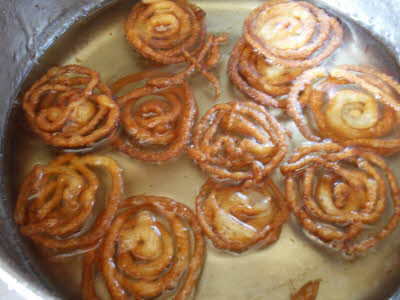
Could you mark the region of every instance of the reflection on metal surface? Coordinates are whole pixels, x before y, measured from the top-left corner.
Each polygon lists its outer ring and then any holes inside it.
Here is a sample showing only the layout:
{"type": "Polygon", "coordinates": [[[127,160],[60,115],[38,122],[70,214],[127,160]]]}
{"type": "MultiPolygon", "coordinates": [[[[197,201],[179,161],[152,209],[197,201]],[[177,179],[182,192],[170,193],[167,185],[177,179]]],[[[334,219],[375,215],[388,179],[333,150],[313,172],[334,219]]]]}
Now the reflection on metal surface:
{"type": "Polygon", "coordinates": [[[0,289],[5,287],[9,290],[3,291],[0,294],[0,296],[3,295],[2,297],[6,296],[7,297],[12,297],[13,300],[17,299],[17,295],[19,295],[24,299],[39,300],[44,299],[29,288],[31,287],[25,285],[18,281],[16,277],[14,277],[4,268],[5,269],[0,269],[0,280],[1,282],[0,289]]]}
{"type": "MultiPolygon", "coordinates": [[[[269,248],[238,257],[222,254],[209,245],[207,263],[199,286],[198,299],[231,299],[234,295],[239,299],[288,299],[291,285],[299,287],[309,279],[322,278],[320,299],[381,299],[390,295],[397,287],[392,278],[399,278],[400,264],[399,247],[399,230],[379,247],[379,251],[373,251],[351,264],[337,255],[326,252],[308,241],[294,224],[284,226],[281,240],[269,248]]],[[[42,0],[0,3],[0,15],[5,14],[6,18],[0,18],[1,51],[0,91],[3,95],[0,116],[1,137],[5,132],[5,125],[10,107],[26,74],[43,50],[72,23],[106,1],[74,0],[56,1],[42,0]]],[[[141,70],[147,66],[125,41],[122,24],[132,2],[126,0],[89,21],[73,27],[41,59],[28,80],[28,84],[51,65],[57,64],[78,63],[96,69],[107,83],[129,73],[141,70]]],[[[125,168],[127,195],[138,193],[158,194],[172,197],[193,207],[194,199],[205,179],[186,156],[174,162],[158,166],[135,161],[119,153],[111,153],[113,157],[125,168]]],[[[3,234],[0,238],[0,277],[27,299],[47,299],[57,297],[44,281],[40,282],[32,264],[11,220],[12,202],[6,201],[3,170],[0,165],[1,179],[0,194],[3,200],[0,209],[0,227],[3,234]]],[[[396,32],[399,26],[400,1],[327,1],[312,1],[322,7],[336,9],[365,26],[389,47],[390,51],[400,58],[400,37],[396,32]]],[[[243,21],[251,9],[261,2],[233,0],[229,2],[201,1],[195,2],[208,12],[207,23],[210,32],[230,32],[231,41],[223,47],[224,59],[215,72],[222,80],[223,93],[220,101],[245,98],[231,86],[227,77],[226,64],[230,51],[240,35],[243,21]]],[[[396,62],[381,45],[360,28],[345,21],[346,34],[344,46],[326,63],[368,63],[381,68],[395,76],[399,76],[396,62]]],[[[45,162],[54,154],[44,148],[37,138],[30,136],[29,140],[17,136],[9,146],[25,143],[18,160],[8,161],[8,166],[12,166],[16,181],[20,181],[27,170],[36,162],[45,162]]],[[[213,104],[213,92],[207,82],[197,76],[190,81],[196,87],[195,91],[201,115],[213,104]]],[[[69,268],[65,272],[58,270],[53,271],[58,277],[67,276],[71,277],[71,286],[80,283],[75,268],[69,268]]],[[[290,121],[286,125],[295,132],[291,147],[303,140],[290,121]]],[[[13,182],[10,195],[14,199],[17,182],[13,182]]],[[[287,117],[274,110],[273,112],[282,122],[287,117]]],[[[393,165],[400,165],[400,158],[393,158],[393,165]]],[[[0,152],[5,148],[2,139],[0,152]]],[[[101,148],[99,152],[106,152],[108,148],[101,148]]],[[[69,262],[63,265],[70,267],[73,263],[69,262]]],[[[400,168],[396,170],[400,179],[400,168]]],[[[276,180],[282,182],[277,173],[276,180]]]]}

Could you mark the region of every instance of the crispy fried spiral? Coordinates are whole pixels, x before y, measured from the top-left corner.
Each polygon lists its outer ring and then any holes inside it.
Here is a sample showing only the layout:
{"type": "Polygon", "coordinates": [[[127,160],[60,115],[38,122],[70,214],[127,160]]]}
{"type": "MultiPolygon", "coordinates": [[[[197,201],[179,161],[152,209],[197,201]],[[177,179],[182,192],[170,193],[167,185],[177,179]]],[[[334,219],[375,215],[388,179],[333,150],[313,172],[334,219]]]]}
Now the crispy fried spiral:
{"type": "MultiPolygon", "coordinates": [[[[190,139],[192,130],[197,114],[197,107],[190,87],[185,81],[181,84],[161,89],[147,85],[137,88],[116,100],[122,109],[121,118],[122,131],[114,137],[112,142],[114,146],[133,158],[148,161],[157,162],[166,161],[178,156],[186,147],[190,139]]],[[[135,74],[122,78],[113,84],[113,90],[116,94],[120,89],[129,84],[141,81],[150,77],[166,75],[158,72],[148,71],[135,74]]]]}
{"type": "Polygon", "coordinates": [[[74,148],[87,146],[108,136],[114,131],[119,117],[119,110],[117,105],[112,99],[110,90],[99,78],[98,73],[84,67],[75,65],[69,65],[62,67],[53,67],[25,93],[22,104],[28,121],[33,131],[41,137],[47,144],[59,147],[74,148]]]}
{"type": "Polygon", "coordinates": [[[327,70],[320,68],[310,69],[298,78],[294,84],[288,99],[288,111],[304,136],[309,140],[317,141],[321,138],[329,138],[346,146],[358,146],[382,154],[389,154],[400,150],[400,115],[399,110],[400,84],[389,76],[367,67],[344,65],[327,70]],[[310,111],[307,119],[303,114],[302,105],[308,107],[310,111]],[[299,94],[305,89],[307,96],[299,100],[299,94]],[[312,85],[315,80],[318,84],[312,85]]]}
{"type": "Polygon", "coordinates": [[[88,155],[80,157],[70,154],[66,154],[57,157],[46,166],[37,165],[26,178],[20,189],[15,211],[14,218],[22,234],[27,236],[40,245],[47,248],[57,250],[71,250],[84,249],[95,246],[109,228],[118,208],[123,187],[121,175],[121,170],[113,160],[105,156],[88,155]],[[96,192],[99,187],[99,180],[97,175],[93,172],[92,168],[102,168],[111,176],[111,189],[104,209],[93,223],[93,210],[96,200],[96,192]]]}
{"type": "Polygon", "coordinates": [[[280,164],[287,151],[286,134],[274,117],[268,114],[265,108],[254,103],[246,102],[229,102],[231,103],[218,104],[211,108],[202,118],[195,131],[192,146],[188,151],[191,156],[203,170],[220,180],[229,179],[236,181],[258,182],[280,164]]]}
{"type": "Polygon", "coordinates": [[[326,245],[349,254],[362,252],[374,246],[381,240],[388,236],[398,225],[400,216],[400,189],[396,178],[383,159],[372,153],[350,148],[346,148],[334,143],[310,144],[302,147],[293,154],[288,163],[281,167],[281,171],[286,177],[286,192],[287,200],[292,211],[303,228],[310,234],[326,245]],[[376,224],[382,219],[387,223],[382,228],[376,224]],[[390,208],[392,216],[383,218],[390,208]],[[371,234],[369,230],[372,226],[376,227],[371,234]],[[390,199],[392,203],[389,207],[390,199]]]}
{"type": "Polygon", "coordinates": [[[334,52],[340,46],[343,35],[343,31],[337,19],[330,17],[322,10],[313,6],[312,4],[302,1],[296,2],[288,0],[278,0],[266,2],[251,12],[245,22],[244,27],[244,38],[253,48],[261,53],[265,57],[277,64],[290,67],[311,67],[317,65],[334,52]]]}
{"type": "Polygon", "coordinates": [[[304,68],[294,68],[277,65],[268,60],[261,54],[251,48],[242,37],[235,47],[230,57],[228,69],[232,82],[243,92],[260,104],[269,106],[282,108],[286,107],[286,99],[276,99],[276,97],[285,96],[289,93],[292,82],[306,69],[304,68]]]}
{"type": "Polygon", "coordinates": [[[279,238],[282,225],[288,220],[289,215],[285,200],[278,188],[271,179],[267,178],[265,182],[249,188],[242,185],[236,186],[228,186],[221,184],[217,184],[209,180],[204,184],[196,200],[196,213],[201,226],[206,234],[213,242],[217,248],[237,252],[243,252],[253,245],[262,246],[266,246],[273,243],[279,238]]]}
{"type": "Polygon", "coordinates": [[[206,33],[206,29],[204,24],[205,12],[199,8],[183,0],[177,0],[173,1],[165,0],[150,1],[146,0],[142,0],[135,5],[132,10],[126,21],[125,30],[128,41],[134,46],[136,50],[146,57],[163,64],[173,64],[185,61],[184,50],[192,56],[197,53],[205,41],[206,33]]]}
{"type": "Polygon", "coordinates": [[[94,285],[95,278],[95,265],[99,268],[105,280],[109,292],[113,299],[128,299],[131,294],[136,299],[153,298],[169,290],[178,289],[174,299],[189,299],[194,291],[197,281],[200,276],[205,254],[205,244],[200,225],[190,208],[169,198],[152,196],[134,196],[122,202],[121,211],[114,221],[102,244],[96,253],[92,251],[85,255],[82,285],[82,292],[84,300],[93,299],[98,299],[94,285]]]}

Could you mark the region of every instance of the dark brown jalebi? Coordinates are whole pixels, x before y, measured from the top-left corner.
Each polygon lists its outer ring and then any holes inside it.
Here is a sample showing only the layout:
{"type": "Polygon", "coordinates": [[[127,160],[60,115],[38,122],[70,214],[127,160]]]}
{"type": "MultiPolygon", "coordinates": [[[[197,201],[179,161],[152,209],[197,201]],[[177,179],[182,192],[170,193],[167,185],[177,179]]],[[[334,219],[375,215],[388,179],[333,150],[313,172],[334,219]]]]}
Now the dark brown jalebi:
{"type": "Polygon", "coordinates": [[[29,124],[35,133],[39,135],[47,144],[59,147],[72,148],[88,146],[110,135],[115,129],[119,116],[119,109],[117,104],[112,100],[111,91],[99,78],[98,73],[84,67],[75,65],[69,65],[62,67],[53,67],[25,93],[22,104],[29,124]]]}
{"type": "Polygon", "coordinates": [[[292,295],[291,296],[291,300],[315,300],[317,297],[321,280],[312,280],[314,281],[310,281],[303,286],[298,292],[292,295]]]}
{"type": "Polygon", "coordinates": [[[346,148],[334,143],[310,144],[302,147],[293,154],[288,163],[281,167],[281,171],[286,177],[286,195],[290,208],[303,228],[312,236],[331,248],[342,250],[348,254],[363,252],[374,246],[381,240],[388,236],[398,225],[400,217],[400,189],[396,178],[383,159],[372,153],[350,148],[346,148]],[[371,233],[367,230],[383,219],[386,223],[383,228],[379,227],[371,233]],[[383,217],[390,209],[391,215],[383,217]]]}
{"type": "Polygon", "coordinates": [[[343,36],[343,31],[337,19],[329,16],[322,10],[307,2],[301,1],[279,0],[274,0],[266,2],[251,12],[245,22],[243,32],[244,38],[251,47],[276,64],[289,67],[311,67],[319,64],[336,50],[340,46],[343,36]]]}
{"type": "Polygon", "coordinates": [[[381,154],[390,154],[400,150],[400,104],[398,100],[400,96],[400,84],[389,76],[368,67],[344,65],[327,70],[318,68],[308,70],[295,81],[288,99],[288,111],[295,121],[301,132],[308,139],[314,141],[329,138],[346,146],[357,146],[381,154]],[[310,113],[304,116],[302,106],[310,108],[310,113]],[[306,89],[306,96],[302,95],[299,101],[299,94],[306,89]],[[313,85],[315,81],[319,82],[313,85]]]}
{"type": "MultiPolygon", "coordinates": [[[[166,161],[176,157],[184,150],[189,142],[194,124],[197,114],[197,107],[190,87],[185,81],[180,84],[162,89],[152,86],[146,84],[142,87],[136,88],[127,94],[117,99],[117,101],[121,108],[121,132],[115,136],[112,142],[114,146],[133,158],[148,161],[157,162],[166,161]]],[[[165,74],[155,71],[147,71],[140,73],[130,75],[119,80],[113,84],[113,91],[116,93],[125,86],[132,83],[139,82],[154,76],[169,76],[165,74]]]]}
{"type": "Polygon", "coordinates": [[[191,57],[195,56],[199,52],[205,41],[206,35],[206,28],[204,22],[205,12],[199,8],[183,0],[149,0],[142,0],[135,5],[132,10],[126,21],[125,30],[128,41],[133,45],[136,50],[146,57],[163,64],[174,64],[186,61],[185,50],[191,57]]]}
{"type": "Polygon", "coordinates": [[[184,50],[183,53],[189,65],[187,68],[180,72],[166,77],[161,77],[149,80],[148,84],[155,87],[162,88],[174,85],[182,84],[194,71],[198,71],[208,80],[213,84],[215,88],[216,94],[215,98],[218,98],[220,95],[220,87],[219,80],[211,73],[207,70],[217,65],[221,57],[220,47],[219,49],[220,44],[225,42],[229,39],[228,35],[215,36],[211,34],[208,38],[204,45],[200,50],[196,57],[192,57],[188,52],[184,50]]]}
{"type": "Polygon", "coordinates": [[[193,293],[200,276],[205,255],[205,242],[198,222],[195,215],[190,208],[169,198],[152,196],[134,196],[122,202],[121,211],[114,221],[102,244],[98,249],[87,253],[85,257],[82,284],[82,293],[85,300],[98,299],[94,283],[96,265],[103,276],[112,299],[127,299],[131,296],[137,299],[143,299],[154,298],[169,290],[178,289],[174,299],[189,299],[193,293]]]}
{"type": "Polygon", "coordinates": [[[228,69],[232,82],[244,93],[259,103],[263,105],[282,108],[286,107],[286,99],[276,99],[276,97],[285,96],[289,93],[292,82],[306,69],[302,68],[292,68],[274,64],[270,61],[254,50],[246,43],[244,39],[240,39],[233,51],[230,57],[228,69]]]}
{"type": "Polygon", "coordinates": [[[104,156],[89,155],[80,157],[70,154],[66,154],[57,157],[46,166],[37,165],[26,178],[20,190],[14,215],[15,220],[22,234],[27,236],[40,246],[56,250],[70,250],[85,249],[95,246],[108,230],[117,211],[121,196],[123,187],[121,175],[121,170],[113,160],[104,156]],[[90,220],[93,216],[93,210],[96,200],[96,192],[99,186],[98,176],[93,172],[92,168],[102,168],[111,176],[111,190],[108,195],[108,200],[103,211],[98,216],[94,223],[90,220]]]}
{"type": "Polygon", "coordinates": [[[246,102],[229,102],[231,103],[218,104],[211,108],[202,118],[195,131],[192,146],[188,151],[191,156],[202,169],[219,180],[230,179],[238,182],[245,181],[249,184],[253,182],[259,182],[267,175],[276,168],[285,156],[287,151],[287,145],[285,132],[273,116],[269,115],[265,108],[254,103],[246,102]]]}
{"type": "Polygon", "coordinates": [[[267,178],[265,181],[258,185],[249,188],[242,185],[236,186],[229,186],[222,184],[217,184],[209,180],[203,186],[196,200],[196,213],[201,226],[206,234],[213,242],[214,246],[220,249],[238,252],[246,251],[251,246],[256,245],[261,247],[269,245],[278,240],[282,226],[287,220],[289,215],[285,200],[278,188],[271,179],[267,178]]]}

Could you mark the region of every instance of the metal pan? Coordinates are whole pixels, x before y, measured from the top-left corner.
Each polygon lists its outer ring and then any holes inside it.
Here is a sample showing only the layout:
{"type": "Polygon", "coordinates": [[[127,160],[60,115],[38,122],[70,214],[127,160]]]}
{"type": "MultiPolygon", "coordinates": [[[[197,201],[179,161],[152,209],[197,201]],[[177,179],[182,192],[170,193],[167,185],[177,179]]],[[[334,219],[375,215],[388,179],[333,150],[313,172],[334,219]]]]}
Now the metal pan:
{"type": "MultiPolygon", "coordinates": [[[[2,108],[0,112],[0,252],[0,279],[13,290],[9,298],[19,295],[27,299],[78,298],[76,288],[79,284],[79,273],[74,265],[79,265],[79,260],[70,260],[58,267],[51,263],[43,263],[30,245],[20,237],[12,220],[12,214],[18,186],[24,176],[34,163],[47,162],[54,153],[48,151],[35,136],[24,130],[20,121],[19,96],[28,86],[51,66],[76,63],[96,69],[108,84],[121,76],[149,67],[138,55],[134,53],[124,38],[122,23],[134,1],[109,1],[69,0],[61,1],[39,0],[30,1],[20,0],[0,2],[0,51],[0,87],[2,108]]],[[[400,284],[400,230],[396,231],[376,249],[365,256],[351,262],[336,254],[329,253],[309,241],[292,220],[284,229],[280,240],[268,248],[239,256],[235,256],[219,252],[209,244],[207,260],[195,299],[287,299],[292,291],[312,279],[322,278],[319,299],[400,299],[400,292],[395,293],[400,284]]],[[[400,1],[311,1],[340,18],[345,29],[344,45],[325,63],[330,65],[343,63],[368,64],[384,70],[399,79],[400,37],[396,32],[399,27],[400,1]]],[[[108,152],[125,170],[126,194],[144,193],[170,196],[193,207],[193,201],[206,177],[184,156],[176,161],[159,166],[136,162],[105,147],[95,150],[101,153],[108,152]]],[[[250,10],[259,5],[261,1],[195,1],[207,13],[208,32],[228,32],[231,36],[230,42],[223,46],[223,61],[215,71],[222,83],[223,92],[220,102],[246,98],[229,84],[226,69],[226,63],[233,46],[241,34],[242,24],[250,10]]],[[[208,83],[196,77],[191,80],[202,115],[213,104],[213,92],[208,83]]],[[[278,111],[273,111],[274,115],[295,132],[291,142],[292,148],[304,140],[290,122],[278,111]]],[[[400,179],[400,158],[392,157],[389,161],[400,179]]],[[[282,178],[275,173],[276,181],[282,185],[282,178]]]]}

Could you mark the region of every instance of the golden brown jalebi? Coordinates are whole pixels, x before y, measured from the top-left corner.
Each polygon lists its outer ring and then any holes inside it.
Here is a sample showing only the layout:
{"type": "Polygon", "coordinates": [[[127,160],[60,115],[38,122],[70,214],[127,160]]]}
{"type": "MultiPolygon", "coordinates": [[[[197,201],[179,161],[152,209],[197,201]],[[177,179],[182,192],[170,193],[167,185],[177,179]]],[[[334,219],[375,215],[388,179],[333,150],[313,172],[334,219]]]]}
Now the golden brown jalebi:
{"type": "Polygon", "coordinates": [[[221,57],[221,54],[219,46],[221,42],[222,43],[226,42],[229,38],[229,36],[225,34],[218,36],[214,36],[212,33],[208,38],[204,45],[200,50],[196,57],[192,57],[188,52],[184,50],[183,53],[186,58],[189,65],[187,68],[182,71],[170,76],[151,79],[148,82],[149,85],[161,88],[170,86],[175,85],[182,84],[194,71],[198,71],[208,80],[214,85],[216,92],[215,98],[218,98],[220,94],[220,87],[219,80],[211,73],[207,70],[217,65],[221,57]]]}
{"type": "Polygon", "coordinates": [[[272,244],[279,238],[282,226],[287,221],[289,214],[285,200],[278,188],[269,177],[264,182],[249,188],[242,185],[236,186],[228,186],[223,184],[215,183],[209,180],[204,184],[196,200],[196,213],[201,226],[206,234],[213,242],[216,247],[223,250],[228,250],[236,252],[241,252],[245,251],[254,245],[262,247],[272,244]]]}
{"type": "Polygon", "coordinates": [[[244,24],[243,36],[246,41],[251,47],[276,64],[289,67],[311,67],[319,64],[336,50],[340,46],[343,36],[343,31],[340,24],[337,19],[329,16],[322,10],[307,2],[302,1],[278,0],[264,3],[250,13],[244,24]]]}
{"type": "Polygon", "coordinates": [[[317,141],[328,138],[346,146],[357,146],[381,154],[389,154],[400,150],[400,104],[398,100],[400,96],[400,84],[389,76],[368,67],[345,65],[328,70],[317,68],[308,70],[296,80],[288,98],[288,111],[295,121],[301,132],[308,140],[317,141]],[[302,105],[310,109],[308,115],[303,115],[302,105]],[[299,100],[299,94],[306,89],[306,96],[299,100]],[[319,82],[313,85],[315,81],[319,82]]]}
{"type": "Polygon", "coordinates": [[[315,300],[317,297],[321,280],[312,280],[307,283],[296,293],[292,295],[291,296],[291,300],[315,300]]]}
{"type": "Polygon", "coordinates": [[[205,255],[205,242],[198,222],[195,215],[190,208],[169,198],[153,196],[134,196],[123,201],[120,212],[114,221],[102,244],[98,249],[87,253],[85,257],[82,281],[82,293],[85,300],[97,299],[96,290],[94,285],[96,266],[103,276],[112,299],[127,299],[131,296],[137,299],[155,298],[165,292],[177,289],[174,299],[188,299],[192,296],[197,282],[200,276],[205,255]]]}
{"type": "Polygon", "coordinates": [[[123,188],[121,170],[113,160],[105,156],[88,155],[80,157],[70,154],[66,154],[57,157],[46,166],[36,165],[27,177],[21,187],[18,198],[14,215],[15,220],[22,234],[29,237],[37,244],[46,248],[65,251],[70,250],[85,249],[95,246],[108,230],[117,211],[123,188]],[[105,170],[111,177],[111,189],[108,195],[108,200],[104,208],[93,223],[93,211],[97,196],[96,195],[100,182],[93,168],[105,170]]]}
{"type": "Polygon", "coordinates": [[[286,107],[286,99],[280,96],[286,96],[289,92],[292,83],[306,68],[294,68],[277,65],[268,60],[259,53],[255,51],[246,43],[244,39],[240,39],[233,51],[230,57],[228,69],[232,82],[243,92],[260,104],[269,106],[282,108],[286,107]],[[278,100],[276,97],[282,98],[278,100]]]}
{"type": "Polygon", "coordinates": [[[200,167],[212,176],[220,180],[229,179],[239,182],[245,181],[249,184],[253,182],[259,182],[279,165],[287,151],[287,145],[285,132],[273,116],[269,115],[265,108],[254,103],[246,102],[229,102],[231,103],[218,104],[211,108],[202,118],[195,131],[192,145],[188,152],[200,167]]]}
{"type": "MultiPolygon", "coordinates": [[[[114,146],[133,158],[147,161],[158,162],[165,161],[177,157],[186,147],[190,139],[192,130],[197,114],[197,107],[190,86],[185,82],[161,89],[146,84],[142,87],[136,88],[127,94],[116,99],[121,108],[121,132],[115,136],[112,142],[114,146]]],[[[169,75],[155,71],[146,71],[122,78],[113,84],[113,91],[116,93],[122,88],[129,84],[142,81],[150,77],[159,76],[167,76],[169,75]]]]}
{"type": "Polygon", "coordinates": [[[98,73],[84,67],[76,65],[69,65],[62,67],[53,67],[25,93],[22,104],[28,121],[33,131],[41,137],[47,144],[59,147],[72,148],[88,146],[110,135],[115,129],[119,116],[119,109],[117,104],[112,100],[111,91],[99,78],[98,73]]]}
{"type": "Polygon", "coordinates": [[[133,45],[136,50],[146,57],[163,64],[174,64],[186,61],[185,51],[192,56],[196,56],[206,39],[206,28],[204,22],[205,12],[194,5],[189,3],[184,0],[142,0],[135,5],[132,10],[126,21],[125,30],[128,41],[133,45]]]}
{"type": "Polygon", "coordinates": [[[331,248],[342,250],[348,254],[360,253],[374,246],[381,240],[388,236],[398,225],[400,216],[400,189],[396,178],[383,159],[372,153],[350,148],[345,148],[337,144],[328,142],[319,144],[315,143],[301,147],[293,154],[288,163],[281,167],[281,171],[286,177],[286,196],[290,207],[301,226],[312,236],[331,248]],[[372,233],[368,230],[373,226],[377,227],[372,233]],[[385,221],[385,225],[379,226],[376,223],[385,221]],[[386,216],[390,211],[390,215],[386,216]]]}

